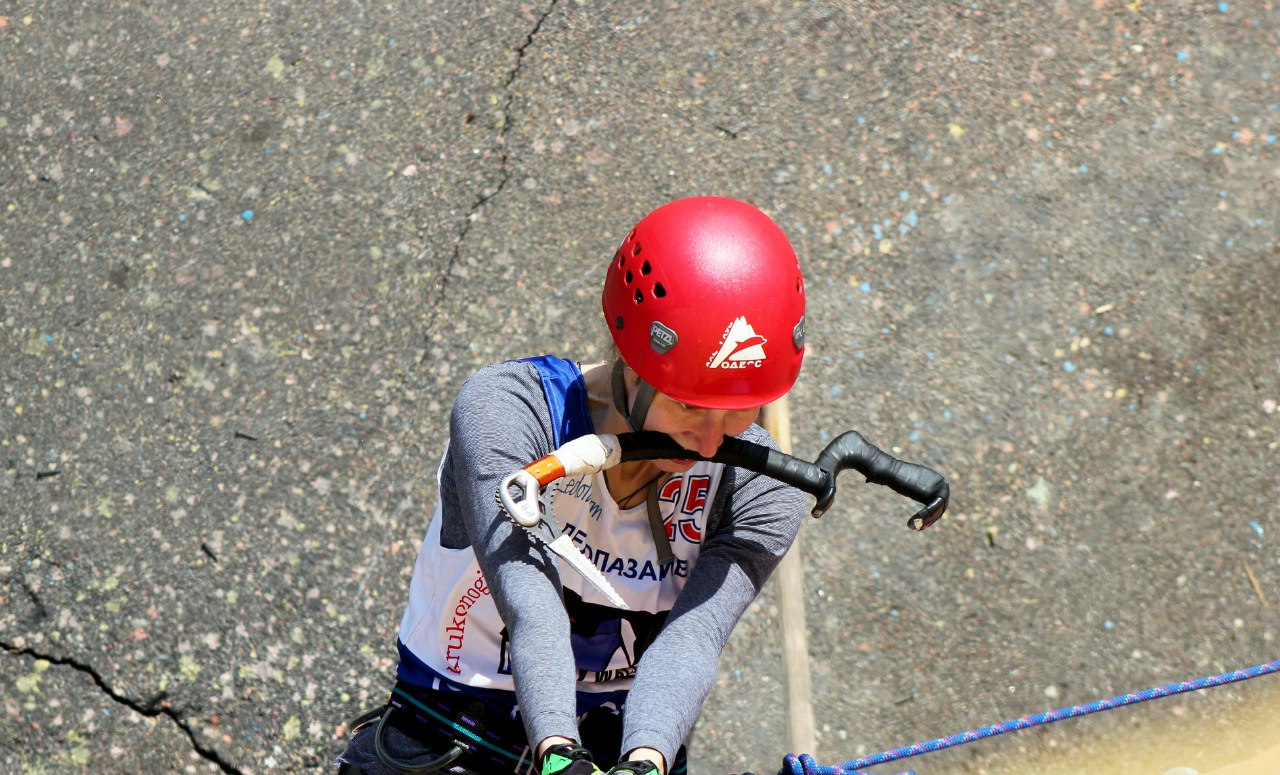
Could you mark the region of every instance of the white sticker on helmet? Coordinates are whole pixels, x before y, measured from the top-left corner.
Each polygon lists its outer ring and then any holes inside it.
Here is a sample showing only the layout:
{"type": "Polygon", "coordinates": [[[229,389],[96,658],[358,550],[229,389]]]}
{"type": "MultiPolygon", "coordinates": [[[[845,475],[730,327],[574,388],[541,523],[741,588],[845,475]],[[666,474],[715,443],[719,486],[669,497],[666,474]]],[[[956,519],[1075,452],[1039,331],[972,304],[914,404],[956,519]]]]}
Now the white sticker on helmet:
{"type": "Polygon", "coordinates": [[[714,369],[719,368],[727,369],[757,367],[762,366],[766,357],[763,347],[767,340],[756,332],[744,317],[738,317],[727,327],[722,344],[717,353],[708,361],[707,366],[714,369]]]}

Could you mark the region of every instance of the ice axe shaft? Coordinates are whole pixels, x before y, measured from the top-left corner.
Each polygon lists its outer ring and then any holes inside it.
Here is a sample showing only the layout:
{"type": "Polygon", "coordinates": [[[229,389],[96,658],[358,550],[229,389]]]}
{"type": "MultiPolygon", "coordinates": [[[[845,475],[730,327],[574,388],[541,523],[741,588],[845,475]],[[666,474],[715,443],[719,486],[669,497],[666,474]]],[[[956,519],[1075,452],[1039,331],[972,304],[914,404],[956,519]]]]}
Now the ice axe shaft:
{"type": "Polygon", "coordinates": [[[769,447],[727,436],[714,456],[704,457],[679,445],[666,434],[650,431],[579,437],[504,479],[497,496],[512,519],[527,527],[539,522],[538,490],[562,477],[587,475],[624,462],[660,459],[698,459],[736,466],[769,476],[815,496],[814,517],[822,516],[834,502],[837,476],[850,468],[862,474],[868,482],[885,486],[924,505],[907,523],[912,530],[920,531],[935,523],[945,512],[949,499],[949,487],[943,476],[923,465],[902,461],[884,452],[853,430],[841,434],[822,451],[815,462],[805,461],[769,447]]]}

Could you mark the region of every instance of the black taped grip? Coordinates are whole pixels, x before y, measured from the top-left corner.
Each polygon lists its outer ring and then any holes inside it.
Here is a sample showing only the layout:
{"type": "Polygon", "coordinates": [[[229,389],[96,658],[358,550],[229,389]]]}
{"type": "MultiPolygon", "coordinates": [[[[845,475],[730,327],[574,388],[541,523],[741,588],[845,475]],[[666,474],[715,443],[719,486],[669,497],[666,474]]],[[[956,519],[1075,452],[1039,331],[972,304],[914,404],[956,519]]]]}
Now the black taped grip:
{"type": "Polygon", "coordinates": [[[911,498],[925,506],[908,521],[909,528],[919,531],[933,524],[944,514],[949,498],[949,486],[940,474],[924,466],[899,460],[877,448],[855,431],[848,431],[831,442],[818,457],[815,465],[829,475],[826,489],[817,496],[817,502],[813,511],[815,517],[821,516],[830,506],[834,498],[836,478],[840,471],[851,468],[864,475],[869,483],[887,486],[899,494],[911,498]]]}
{"type": "Polygon", "coordinates": [[[682,447],[667,435],[659,432],[642,431],[618,435],[622,462],[661,459],[687,459],[706,460],[742,468],[767,475],[817,497],[828,491],[828,474],[816,465],[765,446],[726,436],[715,456],[707,458],[682,447]]]}
{"type": "Polygon", "coordinates": [[[862,474],[868,482],[885,486],[924,505],[907,523],[910,528],[917,531],[927,528],[943,516],[949,500],[949,487],[941,475],[927,467],[899,460],[872,445],[856,432],[849,431],[836,438],[824,449],[814,464],[771,448],[727,436],[715,456],[707,458],[682,447],[666,434],[650,431],[618,434],[622,462],[661,459],[698,459],[731,465],[767,475],[816,497],[816,503],[811,515],[818,518],[829,509],[834,499],[837,477],[841,471],[852,468],[862,474]]]}

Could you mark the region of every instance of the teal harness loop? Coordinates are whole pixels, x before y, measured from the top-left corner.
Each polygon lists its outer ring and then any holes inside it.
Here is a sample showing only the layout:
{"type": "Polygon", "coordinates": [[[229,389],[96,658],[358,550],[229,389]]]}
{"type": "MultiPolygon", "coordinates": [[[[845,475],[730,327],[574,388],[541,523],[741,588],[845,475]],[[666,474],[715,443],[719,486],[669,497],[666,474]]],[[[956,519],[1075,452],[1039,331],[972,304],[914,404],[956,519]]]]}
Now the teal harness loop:
{"type": "MultiPolygon", "coordinates": [[[[484,748],[513,762],[520,763],[520,758],[513,755],[508,751],[485,740],[477,733],[484,729],[475,712],[459,714],[459,720],[451,720],[412,696],[397,685],[392,691],[393,697],[398,697],[412,705],[418,710],[453,729],[455,733],[455,747],[461,742],[484,748]],[[459,722],[463,720],[470,722],[465,726],[459,722]],[[456,741],[457,736],[463,737],[463,741],[456,741]]],[[[382,717],[385,720],[389,713],[382,717]]]]}

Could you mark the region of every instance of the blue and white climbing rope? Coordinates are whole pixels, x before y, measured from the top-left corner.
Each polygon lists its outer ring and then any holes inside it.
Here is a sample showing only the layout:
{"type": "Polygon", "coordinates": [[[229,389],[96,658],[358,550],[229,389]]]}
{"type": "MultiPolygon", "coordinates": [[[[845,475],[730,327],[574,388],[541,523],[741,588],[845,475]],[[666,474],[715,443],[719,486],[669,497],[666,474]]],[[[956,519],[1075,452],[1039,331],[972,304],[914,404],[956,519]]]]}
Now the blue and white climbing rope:
{"type": "MultiPolygon", "coordinates": [[[[1223,685],[1280,672],[1280,659],[1265,664],[1195,680],[1175,683],[1094,702],[1028,716],[868,756],[831,766],[819,765],[807,754],[788,754],[778,775],[870,775],[861,771],[865,768],[937,751],[1015,731],[1130,705],[1145,701],[1223,685]]],[[[915,775],[910,772],[898,775],[915,775]]]]}

